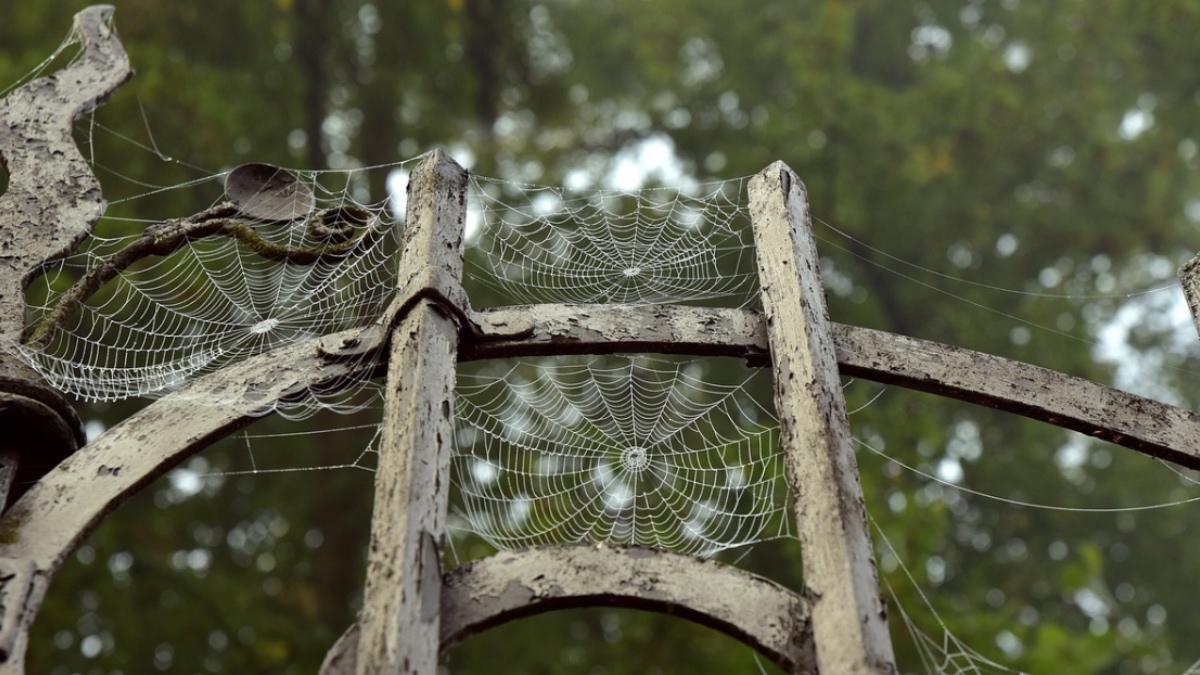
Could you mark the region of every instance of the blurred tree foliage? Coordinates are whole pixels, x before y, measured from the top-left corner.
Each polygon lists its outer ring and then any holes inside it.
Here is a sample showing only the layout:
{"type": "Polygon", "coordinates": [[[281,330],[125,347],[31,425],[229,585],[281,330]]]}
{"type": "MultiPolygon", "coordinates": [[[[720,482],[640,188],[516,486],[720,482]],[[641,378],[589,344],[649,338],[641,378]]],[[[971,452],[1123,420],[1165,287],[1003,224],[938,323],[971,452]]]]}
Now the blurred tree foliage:
{"type": "MultiPolygon", "coordinates": [[[[545,0],[179,2],[117,0],[116,24],[139,75],[80,130],[112,202],[144,182],[170,186],[245,161],[339,168],[385,165],[443,144],[479,174],[551,185],[580,170],[602,183],[620,161],[641,162],[651,182],[667,180],[671,171],[648,164],[646,148],[669,148],[682,172],[706,180],[747,175],[780,158],[807,181],[835,319],[1013,357],[1191,405],[1197,393],[1195,335],[1172,292],[1129,295],[1170,283],[1175,267],[1196,249],[1200,206],[1200,151],[1193,121],[1200,108],[1200,1],[808,0],[545,0]]],[[[354,613],[362,578],[372,482],[368,472],[343,470],[188,480],[244,464],[244,440],[235,436],[126,504],[83,546],[52,588],[30,646],[34,672],[311,672],[354,613]]],[[[863,448],[859,458],[869,509],[890,543],[876,542],[882,570],[900,605],[940,645],[943,627],[920,601],[919,584],[950,633],[988,658],[1029,672],[1176,673],[1200,658],[1198,598],[1200,563],[1187,535],[1195,507],[1101,513],[1027,507],[945,487],[863,448]]],[[[863,442],[924,472],[1006,500],[1073,508],[1132,507],[1187,498],[1190,480],[1140,456],[1006,415],[889,389],[850,419],[863,442]]],[[[494,630],[449,652],[448,672],[604,673],[757,671],[753,655],[680,620],[605,609],[537,618],[494,630]]],[[[0,2],[0,82],[14,82],[53,50],[82,2],[0,2]]],[[[215,192],[165,191],[125,207],[147,220],[183,215],[209,205],[215,192]]],[[[800,579],[795,547],[778,541],[752,549],[740,563],[796,586],[800,579]]],[[[308,435],[283,438],[276,450],[301,467],[322,465],[331,442],[308,435]]],[[[923,664],[894,604],[892,627],[903,671],[921,672],[923,664]]],[[[112,425],[139,404],[85,406],[93,424],[112,425]]],[[[881,388],[858,382],[846,388],[851,410],[867,404],[881,388]]],[[[351,432],[334,443],[361,448],[370,432],[351,432]]],[[[295,430],[271,418],[251,432],[295,430]]]]}

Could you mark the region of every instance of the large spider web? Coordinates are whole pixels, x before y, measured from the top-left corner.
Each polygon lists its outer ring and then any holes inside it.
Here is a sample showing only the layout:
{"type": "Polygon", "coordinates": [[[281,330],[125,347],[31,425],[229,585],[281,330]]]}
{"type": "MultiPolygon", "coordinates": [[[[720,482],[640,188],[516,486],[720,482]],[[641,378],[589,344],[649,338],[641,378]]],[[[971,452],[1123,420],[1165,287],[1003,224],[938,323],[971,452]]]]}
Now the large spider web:
{"type": "Polygon", "coordinates": [[[702,555],[790,534],[788,496],[774,415],[747,390],[758,377],[753,373],[727,384],[708,374],[705,362],[646,357],[615,357],[586,359],[555,359],[495,366],[490,372],[459,377],[457,400],[457,445],[452,474],[458,493],[456,512],[464,527],[500,549],[538,544],[582,541],[643,545],[702,555]]]}
{"type": "Polygon", "coordinates": [[[480,304],[595,303],[634,305],[673,303],[744,306],[757,302],[758,286],[752,233],[745,198],[745,181],[740,179],[695,186],[689,189],[649,188],[632,192],[603,189],[574,190],[563,187],[527,185],[472,175],[470,242],[466,274],[475,296],[486,296],[480,304]]]}
{"type": "MultiPolygon", "coordinates": [[[[113,216],[103,219],[81,249],[50,267],[28,295],[30,321],[26,344],[16,347],[55,388],[87,400],[109,400],[174,392],[193,379],[256,354],[342,330],[364,326],[377,317],[393,293],[398,222],[385,202],[359,205],[351,196],[355,172],[306,172],[298,176],[316,195],[313,209],[266,220],[234,216],[226,219],[244,225],[262,240],[256,246],[232,236],[190,236],[169,254],[144,257],[112,277],[58,322],[48,321],[83,280],[112,264],[122,252],[158,228],[197,218],[151,223],[113,216]],[[264,256],[264,249],[291,252],[264,256]]],[[[337,395],[307,399],[308,407],[338,407],[345,397],[337,395]]],[[[209,181],[199,181],[189,188],[202,190],[209,181]]],[[[211,214],[228,211],[215,202],[211,214]]]]}

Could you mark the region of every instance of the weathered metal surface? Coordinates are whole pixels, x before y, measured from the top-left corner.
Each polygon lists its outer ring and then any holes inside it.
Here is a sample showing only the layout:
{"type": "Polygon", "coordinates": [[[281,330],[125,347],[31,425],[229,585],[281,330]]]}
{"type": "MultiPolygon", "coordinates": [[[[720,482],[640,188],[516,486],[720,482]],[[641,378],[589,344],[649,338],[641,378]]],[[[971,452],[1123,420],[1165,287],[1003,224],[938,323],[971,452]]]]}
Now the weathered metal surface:
{"type": "Polygon", "coordinates": [[[462,280],[462,251],[467,192],[467,172],[441,150],[435,150],[426,157],[411,176],[408,189],[407,214],[404,230],[404,242],[399,264],[398,289],[404,288],[428,267],[438,268],[451,279],[462,280]]]}
{"type": "Polygon", "coordinates": [[[0,664],[0,674],[22,673],[25,640],[50,580],[76,545],[114,508],[171,466],[269,411],[276,401],[294,399],[313,388],[328,389],[374,376],[375,362],[359,360],[332,361],[320,353],[315,339],[260,355],[199,379],[181,391],[166,396],[107,431],[54,468],[0,518],[0,559],[34,569],[29,592],[7,584],[0,588],[0,607],[21,606],[18,623],[10,624],[8,613],[0,613],[0,635],[15,634],[8,662],[0,664]]]}
{"type": "Polygon", "coordinates": [[[467,342],[462,345],[461,360],[556,354],[593,354],[617,352],[660,352],[715,356],[738,356],[760,365],[768,358],[766,333],[761,314],[747,310],[666,305],[635,306],[545,304],[536,306],[502,307],[473,312],[473,320],[485,335],[517,334],[521,337],[467,342]]]}
{"type": "Polygon", "coordinates": [[[421,304],[394,331],[382,436],[380,445],[364,601],[356,673],[431,673],[436,671],[440,609],[440,564],[449,481],[449,465],[453,435],[451,405],[457,337],[452,323],[427,304],[421,304]]]}
{"type": "Polygon", "coordinates": [[[89,233],[105,209],[99,183],[72,138],[73,120],[102,103],[132,75],[126,55],[110,25],[112,6],[96,6],[76,14],[74,29],[82,44],[82,54],[73,64],[54,74],[32,80],[0,100],[0,158],[8,172],[8,188],[0,197],[0,391],[6,394],[0,417],[0,428],[13,428],[20,423],[23,433],[0,433],[0,454],[5,455],[6,475],[16,483],[4,482],[0,501],[3,505],[84,442],[79,419],[64,399],[40,383],[38,375],[10,351],[18,344],[25,322],[24,290],[32,277],[47,263],[68,254],[89,233]],[[37,438],[37,443],[26,442],[26,438],[37,438]],[[15,494],[7,494],[11,483],[15,494]]]}
{"type": "Polygon", "coordinates": [[[953,398],[1017,414],[1079,432],[1193,469],[1200,469],[1200,416],[1191,411],[1124,392],[1101,384],[1023,362],[957,347],[869,329],[833,324],[833,333],[842,374],[953,398]]]}
{"type": "Polygon", "coordinates": [[[805,190],[797,177],[783,163],[776,163],[750,179],[749,194],[763,302],[773,364],[776,407],[787,473],[793,496],[806,591],[809,598],[818,666],[821,673],[888,674],[897,672],[868,531],[860,481],[839,376],[805,190]]]}
{"type": "MultiPolygon", "coordinates": [[[[453,398],[458,339],[455,324],[429,301],[421,301],[392,332],[385,407],[376,478],[375,501],[355,673],[362,674],[436,673],[439,650],[441,562],[449,486],[449,467],[453,444],[453,398]]],[[[437,150],[413,172],[409,188],[405,241],[398,278],[403,289],[432,268],[452,279],[461,279],[467,172],[437,150]]]]}
{"type": "Polygon", "coordinates": [[[23,627],[20,620],[33,587],[34,567],[30,561],[0,558],[0,598],[4,602],[0,609],[0,661],[9,661],[9,655],[13,653],[14,647],[23,637],[23,627]]]}
{"type": "MultiPolygon", "coordinates": [[[[438,267],[426,266],[410,278],[406,286],[398,292],[379,318],[370,325],[361,329],[351,337],[341,336],[336,340],[322,339],[322,349],[333,358],[375,358],[385,350],[396,327],[415,307],[424,302],[433,306],[442,314],[454,321],[463,340],[472,345],[520,340],[532,335],[532,327],[518,330],[507,330],[502,326],[493,326],[486,330],[478,323],[475,313],[471,311],[469,301],[459,278],[452,277],[450,272],[438,267]]],[[[460,353],[459,361],[465,360],[460,353]]]]}
{"type": "Polygon", "coordinates": [[[96,6],[84,10],[75,16],[75,31],[84,48],[79,59],[59,72],[30,81],[0,101],[0,151],[9,173],[8,189],[0,198],[0,337],[16,338],[25,324],[23,290],[31,277],[46,263],[66,255],[87,236],[105,209],[100,185],[72,138],[73,120],[102,103],[132,75],[127,57],[109,22],[114,11],[112,6],[96,6]]]}
{"type": "MultiPolygon", "coordinates": [[[[555,610],[597,606],[621,607],[671,614],[703,624],[746,643],[790,673],[816,673],[815,660],[806,599],[771,580],[713,561],[649,548],[566,545],[502,552],[448,572],[443,580],[441,646],[445,649],[484,630],[521,618],[555,610]]],[[[353,649],[358,637],[358,624],[353,624],[337,642],[322,667],[320,675],[339,675],[353,673],[353,649]]]]}
{"type": "Polygon", "coordinates": [[[790,672],[815,673],[815,660],[806,599],[767,579],[719,562],[648,548],[575,545],[502,552],[454,570],[445,576],[442,641],[446,647],[488,628],[513,619],[557,609],[602,605],[650,610],[677,615],[717,629],[752,646],[790,672]]]}

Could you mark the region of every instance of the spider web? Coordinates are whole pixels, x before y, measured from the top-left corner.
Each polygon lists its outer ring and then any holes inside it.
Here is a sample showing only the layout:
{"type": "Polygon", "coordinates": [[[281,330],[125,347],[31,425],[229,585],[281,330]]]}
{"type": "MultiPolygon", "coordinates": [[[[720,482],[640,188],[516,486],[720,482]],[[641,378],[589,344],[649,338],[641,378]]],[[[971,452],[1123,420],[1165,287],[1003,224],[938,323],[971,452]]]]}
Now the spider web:
{"type": "MultiPolygon", "coordinates": [[[[269,221],[239,218],[275,250],[332,251],[312,261],[286,262],[265,255],[230,235],[191,238],[168,255],[143,257],[105,283],[52,331],[44,344],[26,344],[16,347],[52,386],[85,400],[113,400],[136,396],[153,396],[175,391],[188,382],[230,364],[276,348],[347,329],[365,326],[377,317],[393,293],[396,245],[399,223],[386,202],[359,204],[352,196],[357,172],[294,172],[316,194],[314,210],[269,221]],[[331,234],[326,220],[337,214],[342,231],[331,234]]],[[[103,219],[80,250],[49,268],[27,296],[31,329],[44,325],[80,280],[112,263],[126,249],[159,224],[111,215],[103,219]]],[[[309,398],[308,407],[338,407],[344,404],[344,395],[309,398]]],[[[208,180],[187,186],[197,190],[207,187],[208,180]]]]}
{"type": "Polygon", "coordinates": [[[753,374],[723,385],[707,374],[704,362],[633,356],[589,360],[555,359],[494,366],[492,372],[459,376],[457,400],[457,449],[451,470],[457,493],[455,512],[464,530],[477,534],[498,549],[579,541],[644,545],[707,556],[732,547],[790,535],[788,501],[775,417],[746,390],[758,378],[753,374]]]}
{"type": "Polygon", "coordinates": [[[601,189],[574,190],[563,187],[526,185],[472,175],[467,281],[474,286],[474,297],[485,296],[480,305],[553,303],[641,305],[666,303],[747,306],[757,301],[758,285],[753,243],[743,179],[701,185],[688,189],[649,188],[631,192],[601,189]]]}
{"type": "MultiPolygon", "coordinates": [[[[457,447],[453,461],[454,507],[451,526],[500,548],[579,541],[645,545],[705,556],[792,534],[775,421],[751,376],[718,383],[702,362],[636,356],[492,363],[459,376],[457,447]]],[[[391,297],[402,210],[394,197],[372,203],[359,190],[360,171],[293,172],[317,195],[316,210],[356,207],[369,213],[351,237],[376,227],[383,234],[344,254],[306,266],[271,261],[228,236],[198,239],[166,256],[145,259],[117,276],[91,297],[45,347],[17,347],[57,388],[84,398],[106,400],[172,392],[196,377],[277,347],[371,323],[391,297]]],[[[667,302],[750,306],[758,290],[742,179],[696,189],[617,191],[537,187],[472,176],[469,203],[465,282],[476,306],[539,302],[641,304],[667,302]]],[[[128,207],[163,190],[153,190],[119,202],[80,251],[53,265],[29,296],[31,328],[43,322],[72,284],[138,239],[142,230],[158,222],[129,217],[128,207]]],[[[943,628],[939,638],[924,631],[900,609],[929,672],[1005,672],[943,628]]],[[[250,455],[251,473],[372,468],[374,443],[325,464],[296,467],[290,459],[250,455]]],[[[355,383],[342,395],[317,394],[300,407],[280,406],[287,415],[377,407],[380,399],[363,383],[355,383]]],[[[307,249],[322,244],[308,217],[282,223],[254,223],[256,232],[276,246],[307,249]]],[[[164,190],[211,190],[219,174],[164,190]]],[[[382,169],[405,171],[413,160],[382,169]]]]}

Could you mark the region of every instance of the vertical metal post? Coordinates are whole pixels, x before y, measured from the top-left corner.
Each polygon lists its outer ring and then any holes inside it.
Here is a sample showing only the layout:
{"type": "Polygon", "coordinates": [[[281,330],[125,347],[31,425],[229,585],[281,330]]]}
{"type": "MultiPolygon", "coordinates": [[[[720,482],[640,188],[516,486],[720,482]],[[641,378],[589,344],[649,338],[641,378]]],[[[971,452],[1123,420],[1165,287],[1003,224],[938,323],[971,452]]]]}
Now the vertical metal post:
{"type": "Polygon", "coordinates": [[[768,337],[774,366],[775,399],[801,546],[805,587],[812,603],[811,616],[819,672],[831,674],[891,674],[897,671],[871,546],[854,449],[843,398],[805,190],[795,173],[778,161],[751,179],[749,194],[768,337]]]}
{"type": "MultiPolygon", "coordinates": [[[[396,326],[391,335],[385,410],[376,476],[375,499],[356,673],[363,674],[435,673],[438,661],[442,550],[449,484],[449,463],[453,440],[452,405],[458,341],[456,326],[432,305],[422,301],[396,326]]],[[[437,150],[414,171],[409,187],[405,243],[400,262],[399,288],[403,288],[425,268],[433,266],[459,280],[463,271],[461,253],[467,183],[467,171],[437,150]]]]}

